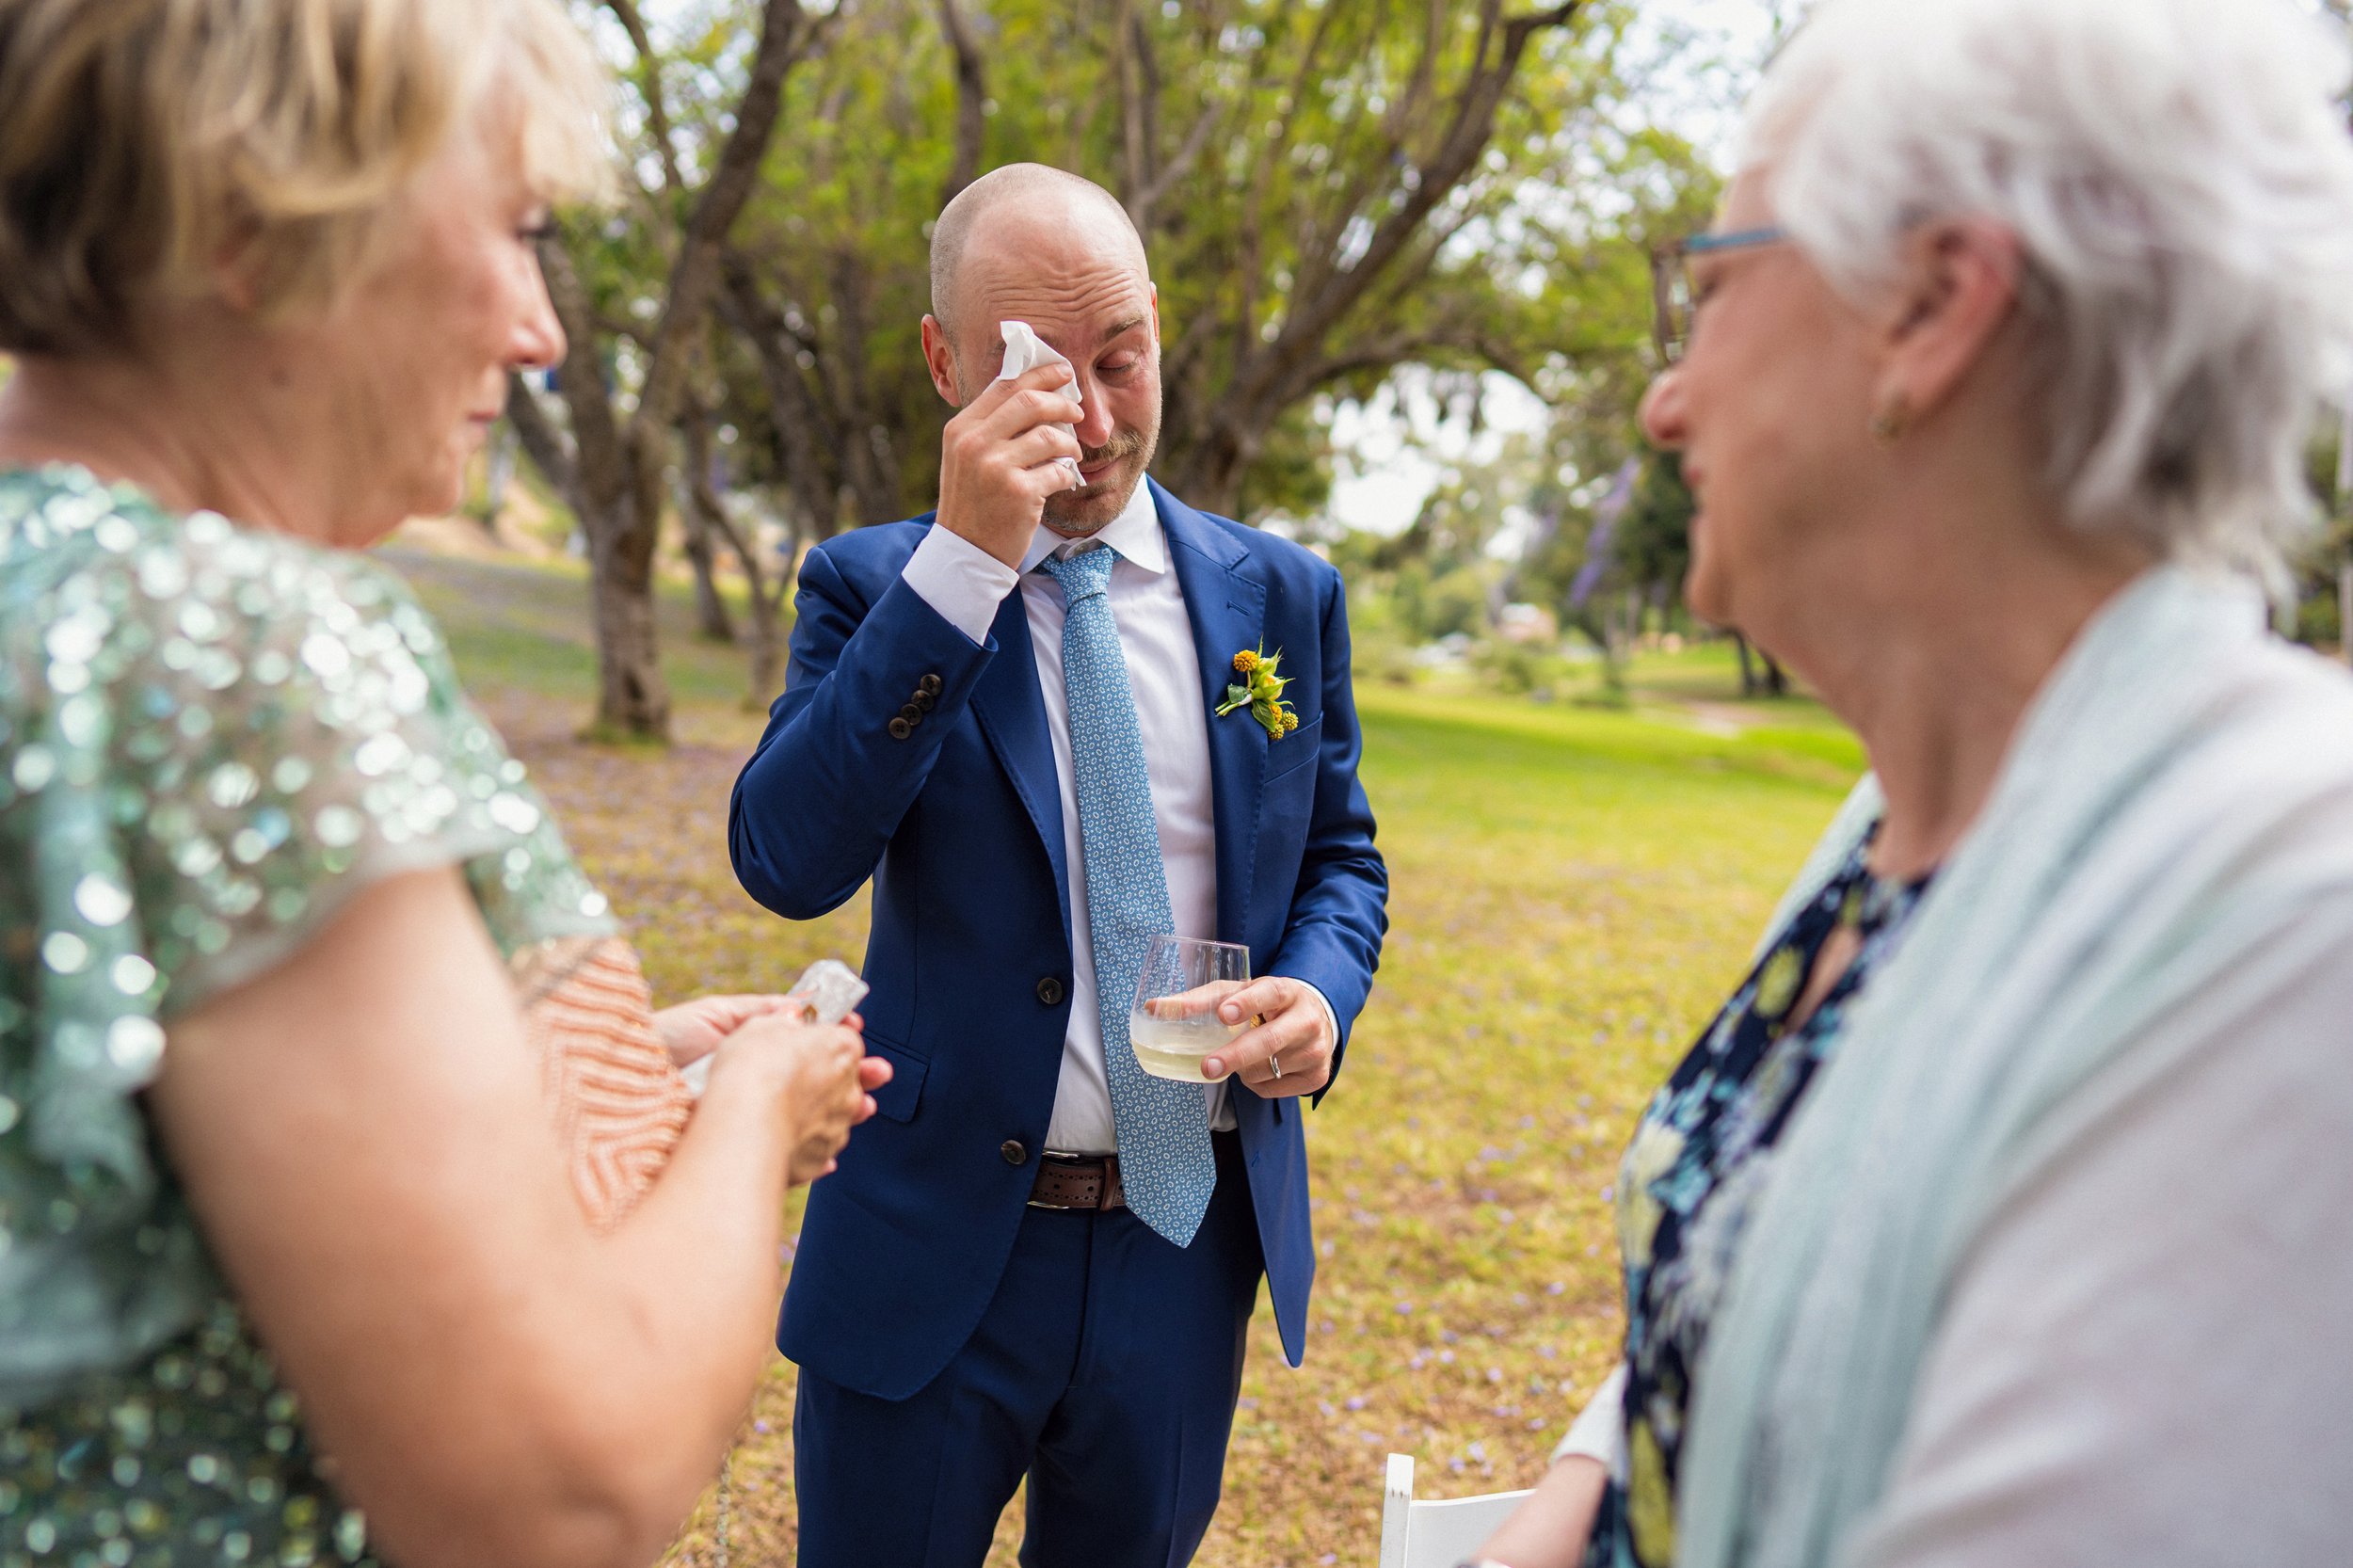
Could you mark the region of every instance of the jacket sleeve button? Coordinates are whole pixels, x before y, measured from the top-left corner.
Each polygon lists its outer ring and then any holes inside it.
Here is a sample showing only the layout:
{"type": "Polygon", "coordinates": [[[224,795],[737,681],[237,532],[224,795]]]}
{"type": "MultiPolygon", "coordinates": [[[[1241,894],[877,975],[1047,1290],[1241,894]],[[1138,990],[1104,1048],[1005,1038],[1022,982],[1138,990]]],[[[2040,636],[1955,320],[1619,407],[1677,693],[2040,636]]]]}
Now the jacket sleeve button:
{"type": "Polygon", "coordinates": [[[904,741],[912,734],[913,726],[910,721],[903,717],[893,717],[888,726],[888,732],[894,740],[904,741]]]}
{"type": "Polygon", "coordinates": [[[911,725],[920,723],[924,711],[911,701],[900,711],[899,717],[911,725]]]}
{"type": "Polygon", "coordinates": [[[933,711],[936,707],[937,697],[928,691],[919,691],[912,699],[913,705],[925,712],[933,711]]]}
{"type": "Polygon", "coordinates": [[[999,1153],[1007,1164],[1015,1166],[1022,1165],[1027,1160],[1028,1151],[1021,1141],[1009,1139],[1001,1143],[999,1153]]]}
{"type": "Polygon", "coordinates": [[[937,674],[925,674],[919,682],[919,688],[924,693],[936,697],[943,691],[943,682],[937,674]]]}
{"type": "Polygon", "coordinates": [[[1040,1003],[1048,1007],[1058,1006],[1064,997],[1064,983],[1057,977],[1048,975],[1038,980],[1033,989],[1040,1003]]]}

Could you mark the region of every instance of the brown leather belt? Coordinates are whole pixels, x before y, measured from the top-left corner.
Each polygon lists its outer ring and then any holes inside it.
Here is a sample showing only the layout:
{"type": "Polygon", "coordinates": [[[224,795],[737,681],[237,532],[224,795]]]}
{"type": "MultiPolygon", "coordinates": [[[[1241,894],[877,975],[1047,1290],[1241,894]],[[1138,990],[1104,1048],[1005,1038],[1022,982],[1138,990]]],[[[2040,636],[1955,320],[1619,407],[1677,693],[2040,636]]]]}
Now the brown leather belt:
{"type": "Polygon", "coordinates": [[[1077,1156],[1052,1153],[1042,1154],[1038,1172],[1028,1205],[1049,1209],[1100,1211],[1127,1207],[1116,1156],[1077,1156]]]}

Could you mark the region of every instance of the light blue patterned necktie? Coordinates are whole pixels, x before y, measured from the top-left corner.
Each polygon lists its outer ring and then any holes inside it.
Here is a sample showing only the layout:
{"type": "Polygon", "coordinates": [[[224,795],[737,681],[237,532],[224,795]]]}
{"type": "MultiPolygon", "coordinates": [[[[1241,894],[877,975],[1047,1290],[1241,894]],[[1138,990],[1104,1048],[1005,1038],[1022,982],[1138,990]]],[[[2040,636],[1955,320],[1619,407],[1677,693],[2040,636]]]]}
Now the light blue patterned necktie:
{"type": "Polygon", "coordinates": [[[1107,588],[1117,552],[1101,547],[1041,564],[1063,587],[1066,611],[1062,649],[1103,1054],[1128,1206],[1154,1231],[1182,1247],[1191,1243],[1206,1210],[1216,1179],[1205,1096],[1199,1087],[1144,1074],[1130,1047],[1129,1009],[1150,938],[1174,930],[1138,717],[1107,588]]]}

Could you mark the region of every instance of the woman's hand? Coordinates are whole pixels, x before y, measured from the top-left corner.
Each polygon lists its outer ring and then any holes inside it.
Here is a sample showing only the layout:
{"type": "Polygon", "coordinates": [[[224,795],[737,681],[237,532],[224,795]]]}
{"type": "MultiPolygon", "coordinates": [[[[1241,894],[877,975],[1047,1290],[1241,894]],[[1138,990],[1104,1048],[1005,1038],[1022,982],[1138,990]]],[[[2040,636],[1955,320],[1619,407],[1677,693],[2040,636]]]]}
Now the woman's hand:
{"type": "Polygon", "coordinates": [[[790,1149],[789,1180],[797,1186],[830,1172],[854,1126],[873,1114],[872,1090],[888,1081],[891,1070],[888,1060],[864,1054],[861,1017],[854,1014],[841,1025],[823,1026],[803,1021],[796,1009],[761,1012],[727,1036],[713,1069],[715,1089],[719,1076],[756,1071],[762,1074],[760,1092],[773,1096],[784,1119],[790,1149]]]}
{"type": "Polygon", "coordinates": [[[675,1065],[681,1068],[712,1053],[725,1039],[754,1019],[784,1008],[791,999],[776,995],[721,995],[701,997],[654,1013],[653,1023],[675,1065]]]}

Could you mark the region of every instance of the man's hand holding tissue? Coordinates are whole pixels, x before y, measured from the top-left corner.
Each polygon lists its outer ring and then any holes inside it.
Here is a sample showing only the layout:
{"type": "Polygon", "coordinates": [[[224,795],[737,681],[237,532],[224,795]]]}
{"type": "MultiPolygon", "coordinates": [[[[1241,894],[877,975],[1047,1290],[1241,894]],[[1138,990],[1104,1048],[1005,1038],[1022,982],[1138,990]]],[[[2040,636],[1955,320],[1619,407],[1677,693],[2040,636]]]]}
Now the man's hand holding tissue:
{"type": "Polygon", "coordinates": [[[992,381],[950,421],[944,433],[937,523],[1017,570],[1041,519],[1046,499],[1078,485],[1073,468],[1058,460],[1082,455],[1072,426],[1081,416],[1080,405],[1059,390],[1072,378],[1068,363],[1048,361],[1013,379],[992,381]]]}

